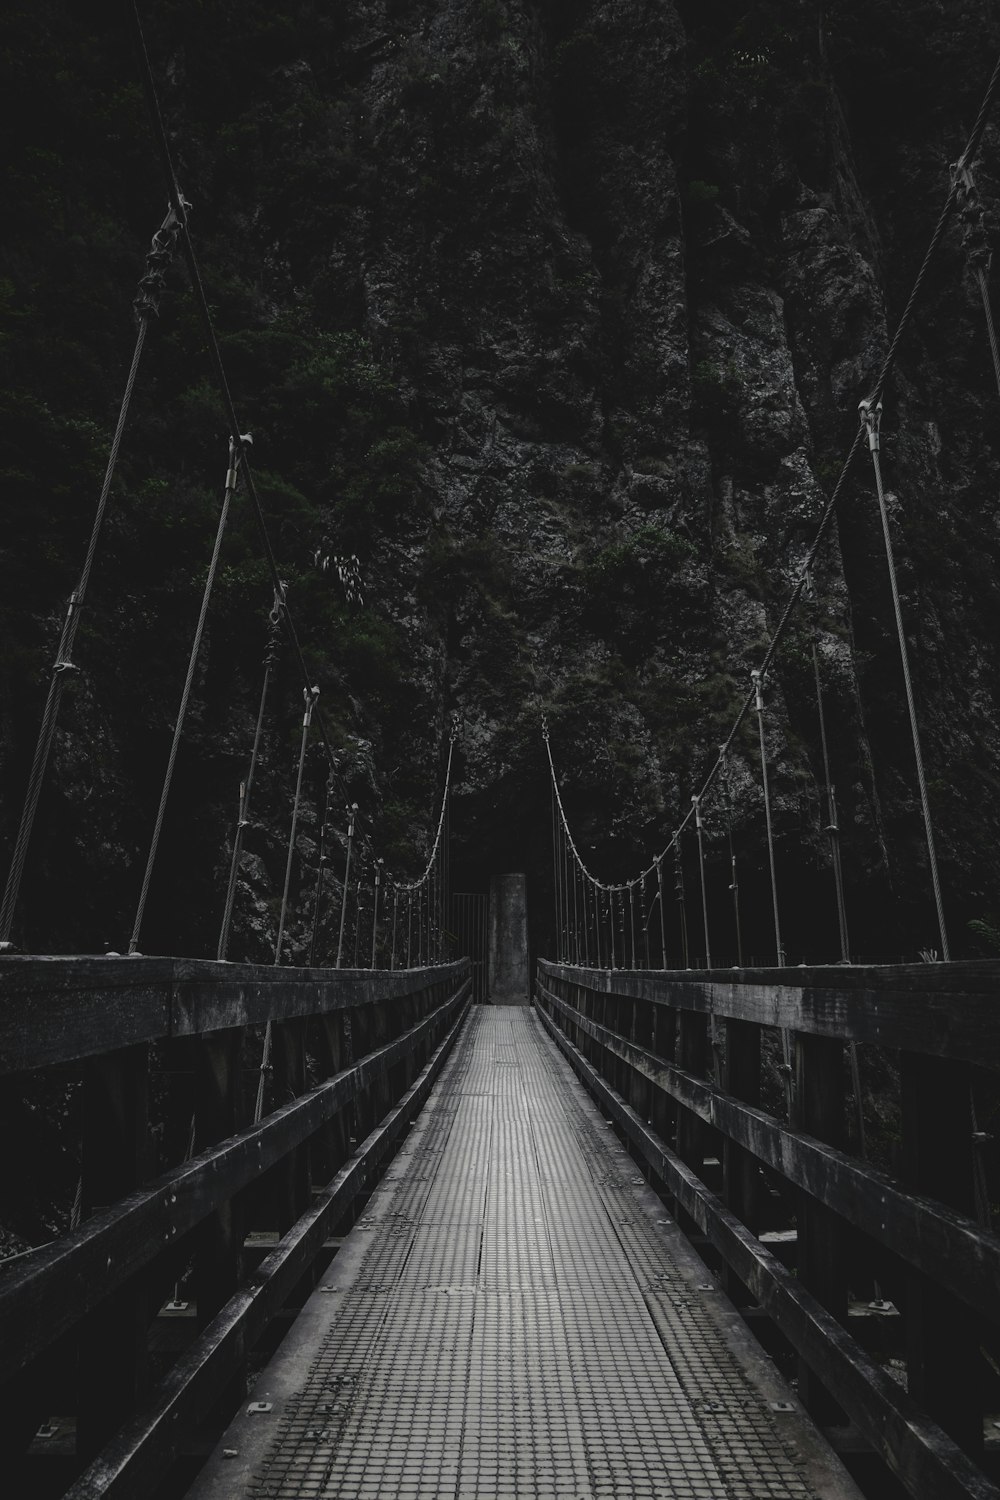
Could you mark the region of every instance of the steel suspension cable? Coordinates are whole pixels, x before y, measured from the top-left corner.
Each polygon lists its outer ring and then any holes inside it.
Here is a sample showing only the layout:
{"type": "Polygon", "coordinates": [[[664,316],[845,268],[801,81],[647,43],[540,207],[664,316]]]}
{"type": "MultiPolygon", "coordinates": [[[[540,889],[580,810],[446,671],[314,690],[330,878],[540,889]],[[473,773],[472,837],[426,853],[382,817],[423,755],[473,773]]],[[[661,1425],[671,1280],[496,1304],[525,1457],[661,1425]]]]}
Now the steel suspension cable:
{"type": "Polygon", "coordinates": [[[150,884],[156,860],[166,810],[196,671],[231,503],[239,478],[241,458],[241,450],[232,436],[229,441],[229,464],[213,549],[202,597],[202,602],[189,657],[188,667],[179,705],[158,808],[136,911],[128,952],[134,956],[138,951],[141,931],[150,884]]]}
{"type": "Polygon", "coordinates": [[[936,852],[933,825],[923,759],[907,643],[898,586],[893,546],[880,463],[880,428],[881,402],[874,405],[866,401],[861,403],[861,429],[866,433],[872,460],[899,648],[927,849],[943,959],[947,963],[950,956],[936,852]]]}
{"type": "Polygon", "coordinates": [[[988,275],[992,261],[992,253],[982,204],[970,163],[966,159],[953,167],[952,174],[956,187],[960,215],[966,225],[963,237],[963,245],[968,263],[976,278],[982,302],[995,379],[1000,394],[1000,355],[989,290],[988,275]]]}
{"type": "Polygon", "coordinates": [[[828,823],[826,830],[830,839],[831,863],[834,880],[841,954],[841,961],[846,964],[850,962],[849,951],[849,941],[844,892],[835,786],[832,782],[820,670],[815,633],[812,643],[812,655],[824,773],[827,799],[828,823]]]}
{"type": "Polygon", "coordinates": [[[309,967],[314,966],[322,895],[323,876],[328,864],[326,849],[327,830],[332,790],[329,779],[325,787],[317,853],[317,865],[313,898],[313,913],[308,962],[309,967]]]}
{"type": "Polygon", "coordinates": [[[682,966],[685,970],[690,969],[690,957],[688,928],[686,908],[684,876],[681,841],[679,835],[674,845],[675,863],[675,893],[678,906],[681,944],[682,966]]]}
{"type": "Polygon", "coordinates": [[[83,564],[75,590],[70,594],[52,669],[15,844],[0,911],[0,947],[9,944],[23,877],[23,872],[54,737],[62,695],[67,678],[79,669],[72,660],[76,637],[91,578],[124,433],[151,317],[158,315],[160,298],[165,286],[166,271],[172,256],[180,224],[172,206],[152,240],[134,303],[136,318],[136,337],[83,564]]]}
{"type": "Polygon", "coordinates": [[[270,629],[264,660],[264,672],[249,766],[245,782],[241,784],[239,810],[233,845],[227,891],[217,950],[217,958],[223,962],[227,959],[236,889],[245,829],[248,825],[250,804],[258,763],[266,709],[272,675],[278,659],[281,624],[280,616],[284,606],[284,595],[276,595],[269,615],[270,629]]]}
{"type": "Polygon", "coordinates": [[[635,913],[635,888],[633,883],[628,883],[628,896],[630,931],[631,966],[633,970],[637,967],[636,958],[636,936],[635,913]]]}
{"type": "MultiPolygon", "coordinates": [[[[998,56],[965,149],[955,168],[952,183],[869,399],[873,407],[878,404],[894,366],[902,340],[909,327],[931,265],[939,249],[957,202],[963,173],[974,161],[1000,85],[1000,60],[998,56]]],[[[862,444],[864,432],[856,429],[852,444],[833,489],[824,506],[811,544],[756,672],[762,680],[766,675],[788,628],[793,612],[801,598],[820,548],[826,536],[852,465],[862,444]]],[[[696,795],[698,802],[703,801],[723,769],[725,758],[757,697],[752,688],[742,702],[725,742],[696,795]]],[[[687,811],[661,852],[661,858],[673,847],[676,853],[679,839],[694,817],[693,804],[687,811]]],[[[555,783],[555,775],[550,754],[550,766],[555,783]]],[[[998,361],[998,389],[1000,385],[1000,365],[998,361]]],[[[992,323],[991,309],[987,319],[992,323]]]]}
{"type": "Polygon", "coordinates": [[[784,967],[785,957],[781,934],[775,858],[775,853],[764,726],[764,711],[762,673],[756,670],[751,673],[754,686],[755,707],[757,716],[762,779],[772,901],[773,921],[776,949],[777,967],[784,967]]]}
{"type": "Polygon", "coordinates": [[[375,970],[376,966],[379,904],[381,879],[381,869],[383,862],[380,860],[375,863],[374,878],[373,907],[373,920],[370,969],[375,970]]]}
{"type": "Polygon", "coordinates": [[[724,771],[721,780],[730,866],[730,891],[732,896],[738,967],[743,968],[743,950],[740,912],[738,871],[735,851],[732,816],[731,793],[729,779],[728,765],[723,755],[724,771]]]}
{"type": "MultiPolygon", "coordinates": [[[[285,872],[277,935],[275,944],[273,963],[275,967],[280,965],[287,914],[296,835],[301,802],[302,786],[309,730],[319,689],[315,687],[304,694],[304,708],[296,782],[287,851],[285,872]]],[[[262,1118],[265,1086],[273,1044],[273,1022],[269,1018],[266,1023],[259,1071],[253,1123],[259,1123],[262,1118]]]]}
{"type": "Polygon", "coordinates": [[[291,880],[295,850],[295,841],[301,805],[302,786],[309,734],[315,707],[319,694],[319,688],[314,686],[303,694],[304,704],[299,756],[291,822],[287,848],[286,862],[277,936],[274,953],[274,966],[280,965],[288,909],[291,880]]]}
{"type": "Polygon", "coordinates": [[[661,963],[664,971],[667,967],[666,921],[663,888],[662,856],[655,860],[657,883],[657,897],[659,904],[659,913],[661,944],[661,963]]]}
{"type": "Polygon", "coordinates": [[[349,885],[351,861],[357,807],[355,803],[348,811],[349,818],[341,906],[337,947],[335,965],[337,969],[341,968],[344,942],[346,916],[349,893],[349,885]]]}
{"type": "Polygon", "coordinates": [[[700,809],[700,799],[696,795],[692,800],[694,811],[698,853],[705,948],[705,965],[709,970],[712,966],[709,930],[707,893],[703,837],[703,822],[700,809]]]}
{"type": "MultiPolygon", "coordinates": [[[[150,58],[136,0],[128,8],[142,81],[155,143],[179,231],[179,237],[218,390],[232,433],[241,434],[243,428],[238,418],[188,221],[188,205],[180,189],[167,136],[150,58]]],[[[273,588],[277,591],[282,587],[277,560],[270,537],[264,510],[244,441],[240,438],[243,482],[250,499],[256,526],[273,588]]],[[[308,669],[294,618],[290,610],[285,610],[284,623],[299,669],[303,690],[308,692],[314,678],[308,669]]],[[[339,775],[335,753],[321,712],[317,710],[316,723],[330,768],[346,800],[347,789],[339,775]]]]}

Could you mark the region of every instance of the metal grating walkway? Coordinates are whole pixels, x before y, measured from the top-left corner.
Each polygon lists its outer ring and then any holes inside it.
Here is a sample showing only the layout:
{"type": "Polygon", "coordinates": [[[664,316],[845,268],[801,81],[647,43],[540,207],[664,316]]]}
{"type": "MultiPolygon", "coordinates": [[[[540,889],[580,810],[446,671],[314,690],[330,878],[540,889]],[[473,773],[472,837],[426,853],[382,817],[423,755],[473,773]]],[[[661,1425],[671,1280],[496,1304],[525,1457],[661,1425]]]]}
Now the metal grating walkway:
{"type": "Polygon", "coordinates": [[[455,1497],[661,1497],[665,1500],[849,1500],[855,1488],[782,1386],[728,1304],[527,1008],[475,1008],[426,1107],[368,1207],[192,1493],[196,1500],[322,1500],[385,1496],[433,1500],[455,1497]]]}

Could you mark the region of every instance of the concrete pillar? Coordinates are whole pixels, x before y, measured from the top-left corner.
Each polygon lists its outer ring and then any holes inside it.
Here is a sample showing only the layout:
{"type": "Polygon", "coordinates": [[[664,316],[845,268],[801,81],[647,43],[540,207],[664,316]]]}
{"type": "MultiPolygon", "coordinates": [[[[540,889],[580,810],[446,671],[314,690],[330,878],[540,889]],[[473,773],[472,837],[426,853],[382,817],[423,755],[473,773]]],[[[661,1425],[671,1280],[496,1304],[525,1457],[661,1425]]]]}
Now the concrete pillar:
{"type": "Polygon", "coordinates": [[[493,1004],[527,1005],[529,1001],[529,976],[527,918],[526,878],[524,874],[503,874],[491,878],[489,916],[489,998],[493,1004]]]}

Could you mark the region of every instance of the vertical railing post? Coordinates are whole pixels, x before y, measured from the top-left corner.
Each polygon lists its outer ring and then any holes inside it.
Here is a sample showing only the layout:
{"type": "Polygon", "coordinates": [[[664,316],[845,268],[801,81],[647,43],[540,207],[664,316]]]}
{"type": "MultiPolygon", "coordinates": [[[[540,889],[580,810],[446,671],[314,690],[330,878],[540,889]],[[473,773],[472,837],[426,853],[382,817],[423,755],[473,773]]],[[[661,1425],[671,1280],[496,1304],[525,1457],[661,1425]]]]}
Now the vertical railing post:
{"type": "MultiPolygon", "coordinates": [[[[845,1064],[843,1043],[839,1039],[798,1034],[795,1039],[796,1089],[794,1093],[797,1128],[839,1149],[844,1146],[846,1135],[845,1064]]],[[[835,1318],[847,1325],[846,1238],[844,1220],[803,1190],[798,1195],[797,1218],[797,1264],[799,1280],[835,1318]]],[[[818,1422],[829,1425],[844,1421],[842,1413],[818,1378],[803,1361],[799,1365],[799,1391],[805,1407],[818,1422]]]]}
{"type": "MultiPolygon", "coordinates": [[[[85,1217],[125,1196],[149,1175],[148,1088],[148,1048],[139,1045],[93,1059],[88,1066],[84,1089],[84,1117],[82,1167],[82,1210],[85,1217]]],[[[117,1428],[134,1412],[147,1384],[147,1328],[150,1314],[146,1274],[138,1273],[81,1322],[79,1334],[77,1433],[77,1456],[86,1459],[93,1457],[117,1428]]]]}
{"type": "MultiPolygon", "coordinates": [[[[195,1042],[194,1075],[194,1149],[196,1153],[236,1133],[243,1126],[242,1071],[243,1028],[234,1028],[202,1037],[195,1042]]],[[[242,1272],[244,1232],[244,1204],[239,1196],[219,1205],[198,1232],[194,1282],[199,1327],[204,1327],[236,1291],[242,1272]]]]}
{"type": "MultiPolygon", "coordinates": [[[[975,1316],[957,1299],[914,1268],[907,1273],[905,1331],[909,1395],[969,1453],[975,1455],[983,1445],[983,1364],[975,1316]]],[[[971,1217],[975,1212],[970,1069],[963,1063],[905,1052],[901,1054],[903,1170],[909,1187],[971,1217]]]]}
{"type": "MultiPolygon", "coordinates": [[[[745,1103],[757,1107],[761,1101],[761,1030],[755,1023],[728,1018],[725,1023],[726,1042],[723,1086],[726,1092],[745,1103]]],[[[724,1142],[723,1172],[724,1200],[733,1213],[755,1234],[758,1226],[759,1166],[753,1155],[728,1138],[724,1142]]],[[[731,1298],[739,1304],[751,1300],[743,1285],[732,1271],[727,1271],[727,1289],[731,1298]]]]}

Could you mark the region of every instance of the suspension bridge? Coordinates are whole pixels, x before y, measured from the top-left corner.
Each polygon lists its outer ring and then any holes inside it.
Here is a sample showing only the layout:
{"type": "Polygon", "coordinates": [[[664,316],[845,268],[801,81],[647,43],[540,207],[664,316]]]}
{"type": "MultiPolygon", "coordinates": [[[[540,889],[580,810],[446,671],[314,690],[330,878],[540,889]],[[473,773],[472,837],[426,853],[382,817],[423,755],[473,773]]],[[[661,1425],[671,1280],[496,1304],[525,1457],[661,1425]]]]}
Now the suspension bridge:
{"type": "MultiPolygon", "coordinates": [[[[880,418],[897,354],[951,220],[961,218],[1000,388],[986,233],[973,173],[1000,78],[998,62],[848,456],[727,736],[666,842],[630,880],[611,882],[589,867],[568,812],[557,722],[539,716],[538,760],[551,785],[553,902],[545,953],[529,955],[522,882],[497,881],[492,897],[453,890],[450,849],[457,720],[444,735],[441,784],[409,876],[380,858],[344,777],[270,533],[223,357],[136,12],[136,42],[169,203],[135,296],[137,336],[83,566],[65,612],[0,911],[0,1067],[6,1099],[64,1098],[79,1172],[63,1232],[0,1263],[0,1447],[11,1494],[79,1500],[147,1496],[261,1500],[349,1497],[643,1496],[679,1500],[851,1500],[860,1495],[939,1500],[1000,1496],[1000,1244],[993,1213],[995,1162],[982,1111],[994,1109],[1000,1053],[996,1006],[1000,961],[953,961],[880,457],[880,418]],[[56,957],[19,951],[22,886],[59,716],[149,332],[174,258],[184,259],[231,436],[216,532],[125,952],[56,957]],[[768,690],[852,465],[867,455],[881,519],[940,962],[875,965],[853,961],[819,652],[812,650],[837,964],[789,966],[770,796],[768,690]],[[240,496],[252,509],[269,578],[269,636],[212,958],[148,956],[142,937],[232,504],[240,496]],[[245,844],[281,653],[301,677],[302,715],[270,964],[233,959],[235,918],[248,893],[245,844]],[[731,821],[729,771],[756,719],[770,926],[748,934],[731,821]],[[318,746],[327,770],[310,880],[297,878],[309,748],[318,746]],[[729,871],[725,903],[712,902],[708,815],[729,871]],[[876,1091],[896,1136],[888,1156],[869,1139],[876,1091]]],[[[355,588],[350,559],[335,560],[345,589],[355,588]]]]}

